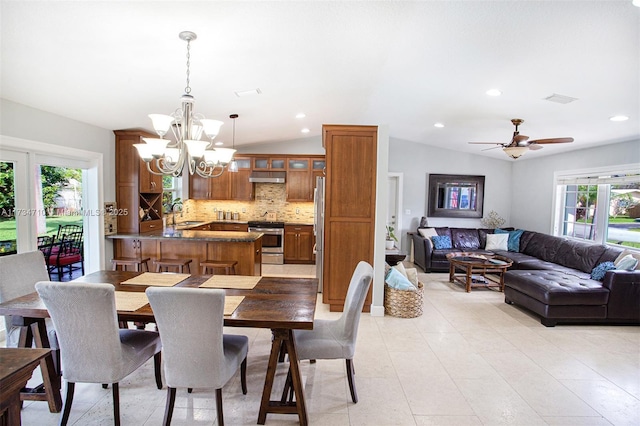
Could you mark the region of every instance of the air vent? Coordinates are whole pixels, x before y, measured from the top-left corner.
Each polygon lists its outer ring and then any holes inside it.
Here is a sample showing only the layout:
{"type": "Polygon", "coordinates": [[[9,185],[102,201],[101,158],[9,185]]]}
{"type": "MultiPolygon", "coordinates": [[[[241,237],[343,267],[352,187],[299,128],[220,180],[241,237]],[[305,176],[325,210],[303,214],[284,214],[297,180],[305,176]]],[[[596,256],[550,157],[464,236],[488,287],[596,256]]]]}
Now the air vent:
{"type": "Polygon", "coordinates": [[[556,95],[555,93],[543,99],[545,100],[557,103],[563,104],[567,104],[577,100],[579,99],[568,96],[557,94],[556,95]]]}

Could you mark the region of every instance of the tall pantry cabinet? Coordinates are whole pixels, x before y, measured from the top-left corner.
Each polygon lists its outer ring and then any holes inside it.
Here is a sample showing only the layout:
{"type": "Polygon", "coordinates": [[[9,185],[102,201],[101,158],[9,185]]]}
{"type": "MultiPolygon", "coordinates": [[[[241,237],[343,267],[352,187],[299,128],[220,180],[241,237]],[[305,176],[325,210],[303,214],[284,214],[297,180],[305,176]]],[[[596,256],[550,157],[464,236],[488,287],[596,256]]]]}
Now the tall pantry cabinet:
{"type": "MultiPolygon", "coordinates": [[[[363,260],[373,265],[374,260],[376,191],[378,126],[323,125],[323,145],[326,151],[326,163],[324,235],[323,290],[323,303],[330,304],[330,311],[342,311],[351,277],[358,262],[363,260]]],[[[370,289],[364,304],[364,312],[370,311],[372,289],[370,289]]]]}
{"type": "Polygon", "coordinates": [[[162,176],[152,174],[147,169],[145,162],[141,160],[136,149],[133,145],[139,143],[144,143],[140,138],[156,136],[142,131],[132,130],[114,130],[116,138],[116,201],[118,211],[124,213],[117,216],[118,233],[142,233],[162,228],[162,195],[163,191],[162,176]]]}

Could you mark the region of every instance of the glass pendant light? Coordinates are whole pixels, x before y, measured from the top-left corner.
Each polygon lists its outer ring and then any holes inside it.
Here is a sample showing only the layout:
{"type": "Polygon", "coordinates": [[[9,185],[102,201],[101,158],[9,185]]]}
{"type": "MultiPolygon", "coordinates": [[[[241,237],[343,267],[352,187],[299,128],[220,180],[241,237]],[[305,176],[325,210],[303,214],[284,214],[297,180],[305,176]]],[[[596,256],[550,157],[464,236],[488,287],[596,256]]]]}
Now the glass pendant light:
{"type": "MultiPolygon", "coordinates": [[[[232,153],[235,152],[235,124],[237,117],[238,119],[238,114],[231,114],[230,117],[233,121],[233,126],[232,147],[232,153]]],[[[238,172],[238,166],[237,162],[234,157],[229,163],[228,166],[228,172],[232,172],[234,173],[238,172]]]]}

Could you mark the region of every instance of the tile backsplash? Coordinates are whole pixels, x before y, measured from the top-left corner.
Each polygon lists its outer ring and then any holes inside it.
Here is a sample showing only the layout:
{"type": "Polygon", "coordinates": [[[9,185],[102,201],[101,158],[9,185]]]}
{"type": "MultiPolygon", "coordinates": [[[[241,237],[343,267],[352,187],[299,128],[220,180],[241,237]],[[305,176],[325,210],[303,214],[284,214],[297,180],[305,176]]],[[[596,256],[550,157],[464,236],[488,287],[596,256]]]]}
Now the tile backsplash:
{"type": "Polygon", "coordinates": [[[286,185],[267,183],[255,183],[255,201],[202,200],[185,200],[181,217],[175,221],[193,220],[204,221],[216,220],[218,210],[238,212],[240,221],[259,220],[267,220],[267,213],[275,213],[277,221],[296,223],[313,223],[314,207],[314,202],[286,202],[286,185]]]}

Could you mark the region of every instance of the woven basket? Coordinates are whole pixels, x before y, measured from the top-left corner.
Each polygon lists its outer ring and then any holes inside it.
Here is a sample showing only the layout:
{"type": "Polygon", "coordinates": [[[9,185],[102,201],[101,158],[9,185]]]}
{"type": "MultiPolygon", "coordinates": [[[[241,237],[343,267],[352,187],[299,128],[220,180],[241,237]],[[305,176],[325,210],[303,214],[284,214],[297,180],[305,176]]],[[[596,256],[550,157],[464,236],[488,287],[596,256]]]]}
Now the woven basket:
{"type": "Polygon", "coordinates": [[[423,301],[424,285],[420,282],[418,282],[418,291],[397,290],[385,284],[385,295],[384,302],[385,314],[392,316],[404,318],[414,318],[423,314],[423,301]]]}

